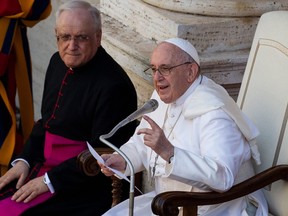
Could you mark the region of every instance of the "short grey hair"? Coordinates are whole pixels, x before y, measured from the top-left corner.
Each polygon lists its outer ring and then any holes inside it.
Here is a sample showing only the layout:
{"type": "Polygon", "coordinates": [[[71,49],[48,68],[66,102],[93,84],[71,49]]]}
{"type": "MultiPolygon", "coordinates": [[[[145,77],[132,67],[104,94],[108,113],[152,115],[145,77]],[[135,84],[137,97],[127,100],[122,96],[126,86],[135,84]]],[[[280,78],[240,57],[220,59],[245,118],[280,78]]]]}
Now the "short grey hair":
{"type": "Polygon", "coordinates": [[[86,9],[88,13],[89,12],[93,19],[94,20],[95,28],[96,31],[101,31],[102,27],[101,18],[101,14],[99,10],[94,6],[93,6],[89,3],[85,1],[78,0],[74,0],[72,1],[68,1],[60,6],[56,12],[55,17],[56,15],[56,26],[60,15],[63,11],[69,10],[80,9],[86,9]]]}

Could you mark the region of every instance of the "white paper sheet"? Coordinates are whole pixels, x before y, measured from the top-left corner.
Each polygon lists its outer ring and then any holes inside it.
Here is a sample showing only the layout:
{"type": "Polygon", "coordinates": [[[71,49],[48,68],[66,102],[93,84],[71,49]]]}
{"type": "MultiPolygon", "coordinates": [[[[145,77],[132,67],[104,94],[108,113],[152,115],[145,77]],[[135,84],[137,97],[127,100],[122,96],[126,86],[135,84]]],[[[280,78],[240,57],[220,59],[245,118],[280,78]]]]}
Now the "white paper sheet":
{"type": "MultiPolygon", "coordinates": [[[[87,142],[86,141],[89,150],[92,155],[96,160],[105,165],[105,163],[101,156],[97,153],[93,147],[87,142]]],[[[105,166],[112,171],[119,177],[122,179],[124,179],[129,182],[131,181],[123,174],[123,173],[108,166],[105,166]]]]}

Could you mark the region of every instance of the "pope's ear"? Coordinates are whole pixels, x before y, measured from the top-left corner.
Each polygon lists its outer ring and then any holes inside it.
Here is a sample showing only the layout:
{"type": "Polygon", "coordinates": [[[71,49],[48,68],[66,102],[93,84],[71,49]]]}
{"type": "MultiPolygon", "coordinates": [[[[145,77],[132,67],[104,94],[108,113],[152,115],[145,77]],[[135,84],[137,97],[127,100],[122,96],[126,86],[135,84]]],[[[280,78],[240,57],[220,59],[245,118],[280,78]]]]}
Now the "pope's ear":
{"type": "Polygon", "coordinates": [[[189,82],[192,82],[197,78],[199,69],[198,65],[196,63],[192,63],[190,67],[189,74],[189,82]]]}

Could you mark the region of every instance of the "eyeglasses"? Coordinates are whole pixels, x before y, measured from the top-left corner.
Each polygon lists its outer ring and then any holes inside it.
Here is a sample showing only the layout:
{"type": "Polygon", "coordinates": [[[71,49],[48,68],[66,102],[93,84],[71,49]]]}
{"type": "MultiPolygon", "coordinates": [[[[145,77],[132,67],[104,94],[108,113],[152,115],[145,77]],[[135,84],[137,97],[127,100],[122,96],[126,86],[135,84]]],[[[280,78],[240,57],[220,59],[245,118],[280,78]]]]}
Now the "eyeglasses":
{"type": "Polygon", "coordinates": [[[163,76],[168,76],[171,72],[171,70],[177,67],[188,64],[192,64],[194,62],[184,62],[186,63],[181,63],[181,64],[170,67],[164,66],[160,66],[158,69],[154,67],[150,67],[146,69],[143,71],[147,76],[151,77],[155,75],[157,71],[163,76]]]}
{"type": "Polygon", "coordinates": [[[65,34],[61,35],[56,35],[57,40],[63,42],[68,42],[72,40],[72,38],[75,42],[80,43],[86,42],[90,40],[90,37],[86,35],[80,35],[72,36],[68,34],[65,34]]]}

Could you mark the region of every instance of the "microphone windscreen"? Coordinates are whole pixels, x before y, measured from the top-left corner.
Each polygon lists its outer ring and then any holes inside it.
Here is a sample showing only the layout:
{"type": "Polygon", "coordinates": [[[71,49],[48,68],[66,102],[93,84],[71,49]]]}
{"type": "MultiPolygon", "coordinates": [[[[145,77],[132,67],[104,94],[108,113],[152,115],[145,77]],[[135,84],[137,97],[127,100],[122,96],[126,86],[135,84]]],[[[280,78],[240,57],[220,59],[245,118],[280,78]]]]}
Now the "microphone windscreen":
{"type": "Polygon", "coordinates": [[[158,104],[159,105],[157,100],[156,99],[152,99],[148,101],[150,104],[152,108],[152,111],[156,110],[158,108],[158,104]]]}

